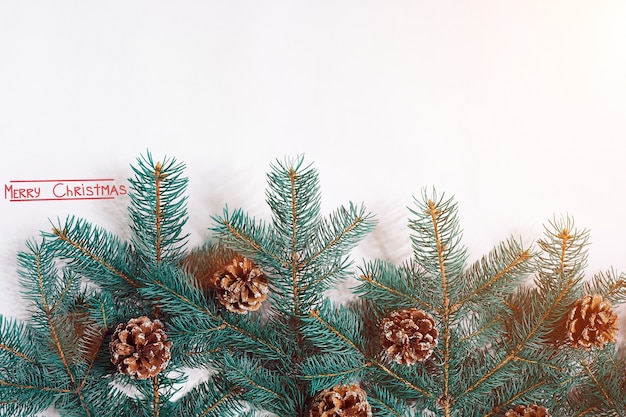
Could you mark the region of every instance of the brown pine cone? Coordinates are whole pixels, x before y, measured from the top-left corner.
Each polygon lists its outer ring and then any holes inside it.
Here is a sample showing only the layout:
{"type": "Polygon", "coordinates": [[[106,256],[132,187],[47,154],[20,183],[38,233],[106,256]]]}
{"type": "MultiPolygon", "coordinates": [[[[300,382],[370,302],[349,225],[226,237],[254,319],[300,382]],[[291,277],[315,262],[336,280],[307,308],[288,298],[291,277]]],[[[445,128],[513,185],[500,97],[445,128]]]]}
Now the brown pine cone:
{"type": "Polygon", "coordinates": [[[372,412],[365,393],[357,384],[345,386],[338,386],[324,390],[317,394],[313,400],[309,413],[309,417],[372,417],[372,412]]]}
{"type": "Polygon", "coordinates": [[[111,354],[111,362],[117,366],[118,371],[138,379],[147,379],[155,376],[166,367],[171,356],[170,350],[171,344],[162,328],[162,323],[157,319],[152,321],[146,316],[131,319],[126,323],[122,323],[117,326],[109,346],[111,354]]]}
{"type": "Polygon", "coordinates": [[[391,360],[401,364],[413,365],[417,362],[423,361],[430,357],[438,343],[438,330],[436,329],[434,319],[427,313],[419,309],[411,308],[393,312],[382,320],[381,327],[380,339],[384,354],[391,360]]]}
{"type": "Polygon", "coordinates": [[[566,332],[571,344],[575,347],[581,347],[589,351],[594,346],[602,349],[605,343],[616,341],[618,330],[618,317],[614,312],[610,303],[603,299],[601,295],[586,295],[577,300],[570,312],[567,322],[566,332]]]}
{"type": "Polygon", "coordinates": [[[233,258],[231,262],[213,274],[211,283],[211,287],[216,289],[220,303],[224,305],[229,311],[244,314],[250,311],[255,311],[259,309],[266,298],[268,291],[268,281],[264,273],[249,259],[238,255],[233,258]]]}
{"type": "Polygon", "coordinates": [[[523,405],[519,405],[514,408],[507,411],[504,417],[551,417],[546,408],[542,406],[532,405],[525,406],[523,405]]]}

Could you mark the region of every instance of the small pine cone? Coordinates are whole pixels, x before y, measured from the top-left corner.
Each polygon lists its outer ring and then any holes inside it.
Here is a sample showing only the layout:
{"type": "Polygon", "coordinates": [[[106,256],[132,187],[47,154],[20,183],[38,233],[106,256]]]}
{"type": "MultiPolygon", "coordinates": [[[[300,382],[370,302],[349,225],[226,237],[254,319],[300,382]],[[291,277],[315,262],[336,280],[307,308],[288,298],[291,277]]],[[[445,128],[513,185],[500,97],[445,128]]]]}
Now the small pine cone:
{"type": "Polygon", "coordinates": [[[427,313],[419,309],[412,308],[393,312],[382,320],[380,338],[382,347],[385,355],[391,360],[401,364],[411,365],[425,360],[430,357],[438,343],[438,330],[436,329],[434,319],[427,313]]]}
{"type": "Polygon", "coordinates": [[[532,405],[525,406],[523,405],[519,405],[514,408],[507,411],[504,417],[551,417],[546,408],[542,406],[532,405]]]}
{"type": "Polygon", "coordinates": [[[566,332],[571,344],[575,347],[581,347],[589,351],[594,346],[602,349],[605,343],[616,341],[618,330],[618,317],[614,312],[610,303],[603,299],[601,295],[586,295],[576,301],[570,312],[567,322],[566,332]]]}
{"type": "Polygon", "coordinates": [[[162,328],[162,323],[157,319],[152,321],[146,316],[131,319],[126,323],[122,323],[117,326],[109,346],[111,354],[111,362],[117,366],[118,371],[138,379],[147,379],[155,376],[167,366],[171,356],[170,350],[172,343],[167,341],[167,337],[162,328]]]}
{"type": "Polygon", "coordinates": [[[346,386],[338,386],[324,390],[317,394],[313,400],[308,417],[372,417],[372,412],[364,391],[358,385],[354,384],[346,386]]]}
{"type": "Polygon", "coordinates": [[[213,274],[211,286],[216,289],[220,303],[224,305],[229,311],[244,314],[250,311],[254,311],[258,310],[265,299],[268,292],[268,281],[262,270],[249,259],[238,255],[233,258],[231,262],[218,271],[213,274]]]}

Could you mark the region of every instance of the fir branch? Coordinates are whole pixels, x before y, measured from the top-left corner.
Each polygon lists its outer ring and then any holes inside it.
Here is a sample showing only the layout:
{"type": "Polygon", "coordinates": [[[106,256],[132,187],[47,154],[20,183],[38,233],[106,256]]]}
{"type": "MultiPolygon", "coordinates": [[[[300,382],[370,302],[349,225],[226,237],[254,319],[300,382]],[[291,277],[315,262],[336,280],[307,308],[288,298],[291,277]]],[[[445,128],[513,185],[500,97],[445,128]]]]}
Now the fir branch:
{"type": "Polygon", "coordinates": [[[58,332],[50,309],[48,303],[48,296],[45,287],[44,281],[51,279],[43,277],[53,269],[50,265],[45,265],[49,259],[44,255],[42,255],[42,250],[38,247],[33,245],[29,249],[33,252],[35,259],[35,277],[41,300],[41,306],[47,322],[47,326],[49,330],[54,343],[54,347],[60,359],[72,385],[76,385],[74,376],[67,359],[65,350],[61,343],[61,339],[58,332]]]}
{"type": "Polygon", "coordinates": [[[619,275],[615,270],[611,269],[605,272],[600,272],[594,275],[592,279],[583,283],[583,292],[586,294],[599,294],[614,305],[620,304],[626,301],[626,278],[624,274],[619,275]]]}
{"type": "Polygon", "coordinates": [[[223,217],[214,218],[216,225],[213,229],[221,241],[243,255],[250,257],[269,275],[273,276],[275,305],[283,313],[291,317],[294,323],[294,329],[298,329],[299,317],[316,303],[326,284],[341,277],[349,265],[343,258],[374,225],[371,215],[367,214],[362,206],[351,205],[347,208],[340,207],[325,220],[320,215],[320,196],[317,172],[309,166],[304,166],[303,158],[299,157],[272,165],[272,170],[268,175],[267,201],[272,211],[272,225],[266,225],[247,216],[239,209],[230,214],[225,208],[223,217]]]}
{"type": "Polygon", "coordinates": [[[159,402],[160,398],[159,387],[160,389],[159,383],[159,379],[158,375],[157,375],[152,378],[153,396],[152,394],[153,401],[153,405],[152,405],[154,412],[154,417],[160,417],[160,412],[161,406],[159,402]]]}
{"type": "Polygon", "coordinates": [[[175,413],[175,417],[186,417],[190,416],[199,417],[241,417],[244,408],[242,403],[236,399],[240,396],[240,388],[235,386],[230,387],[225,385],[222,381],[211,378],[201,382],[194,387],[177,401],[175,413]]]}
{"type": "Polygon", "coordinates": [[[580,232],[573,229],[573,223],[569,219],[564,222],[551,222],[552,229],[546,228],[546,240],[540,240],[539,245],[545,251],[538,259],[538,275],[537,284],[539,292],[529,292],[542,298],[521,298],[531,301],[524,303],[523,307],[531,313],[516,319],[521,319],[522,327],[515,329],[516,338],[507,355],[502,358],[492,369],[473,382],[461,395],[465,396],[475,390],[512,361],[517,360],[521,352],[530,347],[534,339],[546,335],[552,328],[554,323],[563,317],[565,309],[569,305],[573,290],[580,277],[580,269],[583,265],[587,255],[584,249],[587,241],[587,235],[586,231],[580,232]]]}
{"type": "Polygon", "coordinates": [[[368,398],[370,402],[375,409],[376,413],[374,414],[377,416],[402,417],[408,415],[409,410],[407,410],[406,404],[399,401],[387,390],[377,385],[368,394],[368,398]]]}
{"type": "Polygon", "coordinates": [[[345,385],[360,381],[363,377],[371,363],[363,362],[363,358],[359,355],[338,355],[334,353],[313,356],[307,359],[301,368],[302,374],[302,378],[311,382],[311,392],[318,392],[329,387],[340,385],[345,385]]]}
{"type": "MultiPolygon", "coordinates": [[[[581,363],[582,363],[587,374],[592,380],[594,384],[599,390],[602,395],[607,402],[614,411],[618,413],[617,407],[613,400],[608,394],[602,383],[598,379],[589,365],[584,359],[581,363]]],[[[622,414],[617,414],[620,415],[622,414]]]]}
{"type": "MultiPolygon", "coordinates": [[[[344,355],[346,348],[363,358],[361,362],[370,364],[371,367],[378,369],[388,376],[392,378],[408,388],[417,395],[428,397],[432,395],[426,389],[416,385],[396,372],[378,359],[369,355],[364,347],[360,346],[348,336],[343,333],[328,320],[322,318],[319,311],[310,311],[309,315],[312,320],[307,320],[307,325],[314,325],[321,326],[321,328],[332,333],[336,342],[332,344],[325,343],[330,352],[336,351],[344,355]],[[341,343],[342,349],[338,343],[341,343]]],[[[315,342],[315,337],[312,328],[307,330],[307,337],[315,342]]],[[[323,332],[320,331],[319,338],[323,337],[323,332]]]]}
{"type": "Polygon", "coordinates": [[[325,351],[337,354],[345,351],[346,348],[357,352],[363,355],[367,354],[364,347],[365,341],[363,338],[364,334],[362,327],[358,321],[358,317],[344,308],[336,308],[328,302],[326,302],[321,306],[321,310],[313,310],[309,311],[309,316],[312,320],[306,320],[303,330],[308,340],[321,346],[325,346],[325,351]],[[328,330],[336,337],[336,343],[327,343],[328,330]],[[328,320],[322,317],[321,312],[323,312],[325,317],[329,317],[328,320]],[[340,330],[351,333],[346,334],[340,330]]]}
{"type": "Polygon", "coordinates": [[[520,243],[511,239],[496,247],[489,255],[469,268],[459,281],[462,285],[472,288],[450,307],[450,311],[455,312],[471,300],[478,299],[483,304],[496,303],[501,302],[506,292],[512,285],[519,284],[530,274],[532,254],[529,248],[524,249],[520,243]]]}
{"type": "Polygon", "coordinates": [[[511,406],[515,404],[515,402],[523,398],[529,394],[536,391],[540,388],[544,386],[548,383],[548,379],[541,379],[534,384],[529,386],[524,389],[518,389],[517,392],[508,399],[504,401],[500,402],[487,413],[482,417],[490,417],[494,415],[499,415],[500,412],[511,406]]]}
{"type": "Polygon", "coordinates": [[[66,395],[55,395],[53,401],[56,409],[64,415],[85,417],[102,415],[102,410],[110,408],[102,400],[108,396],[107,380],[102,379],[103,373],[100,367],[100,355],[108,327],[107,320],[113,299],[98,295],[92,288],[86,293],[80,291],[80,281],[70,267],[63,267],[61,275],[56,268],[59,261],[53,242],[44,240],[40,245],[33,242],[26,243],[28,250],[18,254],[20,280],[27,298],[33,301],[35,308],[32,318],[33,322],[34,342],[44,349],[36,349],[36,359],[42,363],[40,369],[32,369],[24,375],[27,381],[40,375],[47,380],[54,381],[57,387],[67,390],[66,395]],[[101,389],[98,395],[92,394],[101,389]]]}
{"type": "Polygon", "coordinates": [[[360,206],[350,203],[348,208],[340,207],[330,214],[328,218],[319,220],[319,224],[316,226],[318,239],[318,243],[310,245],[316,251],[304,257],[304,264],[300,267],[303,268],[308,264],[316,262],[321,258],[326,259],[330,259],[341,257],[357,245],[361,240],[363,236],[371,231],[373,226],[373,216],[367,213],[363,205],[360,206]]]}
{"type": "MultiPolygon", "coordinates": [[[[167,265],[163,265],[152,274],[151,283],[142,288],[141,292],[148,299],[159,300],[159,305],[162,310],[175,316],[185,312],[191,317],[203,317],[207,322],[200,327],[192,327],[192,331],[207,334],[213,334],[216,340],[222,340],[226,336],[222,332],[229,331],[237,341],[239,347],[261,352],[269,358],[284,357],[285,353],[281,347],[262,336],[260,327],[245,326],[237,315],[227,314],[221,315],[217,313],[204,296],[200,289],[190,284],[191,279],[183,273],[180,269],[171,267],[167,265]]],[[[177,321],[173,322],[184,326],[184,322],[177,321]]],[[[178,335],[184,334],[179,327],[178,335]]],[[[194,322],[197,326],[200,322],[194,322]]]]}
{"type": "Polygon", "coordinates": [[[177,162],[175,158],[164,158],[162,162],[154,162],[149,151],[146,155],[137,159],[137,165],[132,167],[135,174],[134,178],[129,178],[131,188],[129,213],[132,221],[131,228],[133,232],[132,241],[141,261],[146,268],[150,269],[162,262],[176,262],[184,248],[187,236],[182,233],[183,227],[187,221],[186,198],[182,195],[185,191],[188,180],[181,175],[186,165],[177,162]]]}
{"type": "Polygon", "coordinates": [[[17,388],[21,390],[26,390],[47,391],[52,392],[58,394],[68,394],[75,392],[71,389],[65,389],[52,387],[41,385],[40,386],[24,384],[14,383],[4,380],[0,380],[0,385],[7,387],[17,388]]]}
{"type": "Polygon", "coordinates": [[[430,273],[439,278],[439,284],[450,277],[457,277],[461,275],[465,266],[467,256],[466,249],[461,243],[461,233],[457,213],[457,205],[451,198],[446,200],[444,195],[439,195],[435,190],[429,195],[424,189],[421,200],[415,199],[416,209],[408,208],[413,217],[409,222],[409,228],[414,232],[411,236],[414,258],[419,265],[430,273]]]}
{"type": "Polygon", "coordinates": [[[480,336],[483,341],[486,338],[481,337],[482,336],[491,329],[494,329],[497,325],[501,323],[504,317],[497,315],[490,320],[485,321],[483,325],[480,326],[471,332],[472,333],[467,332],[463,332],[466,334],[458,340],[459,345],[463,345],[467,342],[473,339],[478,339],[480,336]]]}
{"type": "Polygon", "coordinates": [[[3,343],[0,343],[0,349],[9,353],[21,359],[29,362],[32,364],[36,364],[36,362],[28,357],[22,353],[12,348],[11,348],[3,343]]]}
{"type": "Polygon", "coordinates": [[[40,366],[35,357],[35,353],[33,344],[35,336],[32,333],[29,327],[25,324],[0,316],[0,364],[10,364],[10,366],[22,366],[21,361],[25,361],[25,365],[31,365],[40,366]]]}
{"type": "Polygon", "coordinates": [[[227,246],[231,247],[244,256],[255,259],[260,264],[269,266],[268,269],[276,271],[279,273],[289,268],[289,262],[279,257],[280,250],[277,247],[280,241],[279,237],[275,235],[274,230],[270,228],[262,221],[257,223],[254,218],[248,218],[242,209],[236,209],[231,214],[226,206],[223,211],[223,217],[214,217],[212,218],[215,225],[211,230],[215,232],[222,243],[227,246]]]}
{"type": "Polygon", "coordinates": [[[47,385],[45,378],[40,375],[34,374],[30,374],[28,383],[22,378],[22,382],[8,381],[4,378],[0,378],[0,414],[6,416],[29,416],[34,415],[50,407],[58,396],[71,395],[71,390],[47,385]]]}
{"type": "MultiPolygon", "coordinates": [[[[335,281],[339,278],[344,276],[346,270],[350,265],[350,263],[344,259],[339,258],[331,260],[315,269],[311,268],[307,272],[313,276],[318,276],[302,287],[301,292],[304,294],[310,293],[317,294],[321,293],[329,287],[328,283],[335,281]]],[[[312,305],[317,300],[317,296],[311,302],[312,305]]]]}
{"type": "Polygon", "coordinates": [[[80,367],[75,367],[79,362],[79,355],[75,346],[71,345],[76,341],[67,330],[67,326],[74,326],[62,315],[58,314],[58,308],[64,301],[68,292],[68,287],[77,288],[71,274],[65,273],[62,280],[58,279],[53,253],[45,242],[39,245],[33,242],[27,243],[28,252],[21,252],[18,256],[19,274],[26,293],[38,309],[37,322],[40,331],[48,334],[55,355],[58,359],[67,379],[65,384],[74,396],[60,398],[59,401],[74,401],[71,397],[75,398],[87,417],[92,415],[91,407],[87,403],[82,391],[83,385],[79,383],[80,379],[79,375],[80,367]]]}
{"type": "Polygon", "coordinates": [[[582,278],[582,274],[587,262],[587,247],[589,243],[589,231],[575,229],[573,220],[569,217],[565,219],[553,220],[545,227],[544,239],[537,241],[544,253],[539,257],[537,268],[538,273],[535,282],[538,287],[543,289],[549,294],[552,290],[559,291],[559,286],[574,284],[578,284],[582,278]]]}
{"type": "MultiPolygon", "coordinates": [[[[347,207],[340,207],[325,218],[321,215],[318,173],[300,157],[276,162],[268,174],[267,202],[272,212],[272,222],[267,224],[247,215],[239,208],[231,213],[226,208],[222,217],[215,217],[213,230],[218,240],[231,250],[253,260],[269,279],[271,307],[265,328],[275,330],[287,354],[281,358],[272,354],[273,359],[257,352],[253,357],[262,360],[262,369],[271,373],[280,368],[289,374],[296,385],[293,395],[298,396],[294,407],[297,416],[303,415],[304,398],[312,394],[310,380],[301,373],[303,365],[312,354],[321,353],[311,348],[304,322],[308,319],[306,313],[320,305],[325,290],[329,288],[330,284],[346,277],[350,263],[346,254],[375,226],[372,216],[366,213],[364,207],[351,204],[347,207]]],[[[241,350],[233,343],[229,343],[230,349],[241,350]]],[[[254,321],[252,315],[244,320],[254,321]]]]}
{"type": "MultiPolygon", "coordinates": [[[[446,235],[453,236],[456,234],[454,228],[450,231],[445,230],[445,219],[441,217],[442,211],[440,205],[432,200],[428,200],[427,204],[428,208],[424,211],[430,217],[432,224],[432,234],[436,245],[437,257],[439,264],[439,268],[438,272],[442,285],[443,309],[442,313],[443,337],[444,344],[443,349],[443,391],[441,400],[444,410],[445,417],[451,416],[450,379],[450,321],[452,312],[450,305],[450,299],[446,260],[448,257],[447,253],[449,243],[443,240],[446,235]]],[[[427,230],[424,227],[417,230],[427,230]]]]}
{"type": "Polygon", "coordinates": [[[112,287],[119,287],[120,282],[134,288],[140,287],[138,280],[130,274],[130,269],[126,264],[128,260],[126,247],[112,234],[98,227],[94,227],[85,220],[69,217],[64,224],[53,227],[52,235],[44,234],[44,237],[53,237],[50,243],[54,250],[61,255],[63,259],[68,260],[71,267],[89,277],[98,277],[99,285],[108,285],[112,287]],[[108,281],[109,276],[114,279],[108,281]]]}
{"type": "Polygon", "coordinates": [[[224,362],[224,371],[228,380],[242,390],[242,398],[254,404],[279,415],[292,416],[297,415],[297,408],[302,406],[302,399],[296,388],[296,381],[290,378],[285,378],[283,372],[268,369],[259,361],[241,356],[235,357],[227,355],[224,362]]]}
{"type": "Polygon", "coordinates": [[[581,366],[581,372],[586,378],[579,380],[579,385],[574,388],[580,395],[580,406],[587,407],[592,404],[597,410],[612,416],[619,416],[621,417],[626,415],[626,405],[623,400],[623,392],[626,385],[626,378],[624,375],[624,365],[626,365],[626,361],[622,361],[619,365],[610,351],[611,349],[605,347],[603,350],[597,350],[584,354],[579,351],[575,351],[575,356],[581,366]]]}
{"type": "Polygon", "coordinates": [[[232,388],[232,390],[224,394],[208,407],[199,414],[199,417],[205,417],[219,411],[223,404],[236,394],[238,390],[232,388]]]}
{"type": "MultiPolygon", "coordinates": [[[[299,222],[299,213],[306,212],[303,206],[302,210],[298,210],[301,201],[307,199],[298,199],[296,196],[296,178],[306,175],[308,173],[297,174],[297,169],[290,163],[289,171],[290,189],[289,187],[290,197],[291,223],[291,250],[290,263],[292,285],[293,303],[294,326],[296,330],[298,346],[302,343],[299,324],[300,316],[299,284],[298,275],[300,261],[298,255],[301,250],[298,246],[298,235],[301,227],[305,231],[307,230],[306,217],[303,222],[299,222]]],[[[319,198],[314,191],[313,206],[314,208],[311,213],[310,219],[317,217],[319,210],[319,198]]],[[[278,181],[270,181],[271,185],[278,185],[278,181]]],[[[279,195],[282,189],[278,187],[276,194],[279,195]]],[[[273,194],[270,194],[269,199],[271,208],[272,205],[271,200],[273,194]]],[[[282,223],[278,222],[278,227],[282,227],[282,223]]],[[[311,180],[317,182],[313,179],[311,180]]]]}
{"type": "Polygon", "coordinates": [[[429,300],[433,298],[424,292],[425,286],[420,285],[422,280],[426,280],[423,271],[419,271],[415,265],[406,265],[399,267],[381,260],[376,260],[365,265],[361,270],[361,274],[357,277],[362,283],[354,289],[355,293],[365,299],[383,303],[391,309],[398,309],[410,306],[417,306],[426,310],[441,313],[429,300]]]}
{"type": "Polygon", "coordinates": [[[132,168],[130,213],[132,236],[129,244],[100,228],[71,216],[55,225],[40,244],[29,242],[17,258],[25,298],[32,302],[32,325],[0,319],[0,414],[32,415],[52,405],[65,417],[87,417],[99,415],[237,417],[262,415],[262,409],[284,416],[303,417],[314,393],[339,384],[358,383],[366,390],[375,415],[388,417],[473,415],[495,417],[521,402],[549,405],[561,415],[626,415],[624,398],[626,356],[606,348],[581,353],[563,342],[564,325],[571,307],[580,294],[599,294],[616,305],[626,301],[625,277],[611,270],[582,283],[587,258],[588,232],[575,229],[571,219],[553,220],[547,227],[537,254],[513,238],[500,243],[487,255],[466,269],[467,251],[462,244],[456,204],[433,191],[416,200],[409,223],[414,259],[398,266],[377,260],[362,267],[356,294],[366,301],[338,307],[324,300],[324,292],[347,275],[351,264],[348,254],[375,225],[363,207],[351,203],[323,217],[318,174],[301,156],[272,164],[266,194],[272,218],[267,224],[238,209],[213,218],[215,236],[229,251],[253,260],[269,281],[270,293],[262,311],[243,315],[231,313],[215,303],[213,284],[196,280],[192,274],[205,273],[211,277],[221,266],[202,264],[202,254],[190,270],[185,267],[186,178],[182,176],[184,165],[170,159],[155,163],[149,153],[132,168]],[[110,325],[153,309],[158,312],[173,343],[168,371],[144,381],[112,373],[106,341],[110,325]],[[391,311],[418,307],[434,315],[428,325],[439,343],[430,344],[429,357],[411,365],[393,362],[380,347],[380,320],[391,311]],[[184,366],[198,367],[216,373],[187,391],[182,390],[184,366]],[[534,288],[517,286],[535,271],[534,288]]]}

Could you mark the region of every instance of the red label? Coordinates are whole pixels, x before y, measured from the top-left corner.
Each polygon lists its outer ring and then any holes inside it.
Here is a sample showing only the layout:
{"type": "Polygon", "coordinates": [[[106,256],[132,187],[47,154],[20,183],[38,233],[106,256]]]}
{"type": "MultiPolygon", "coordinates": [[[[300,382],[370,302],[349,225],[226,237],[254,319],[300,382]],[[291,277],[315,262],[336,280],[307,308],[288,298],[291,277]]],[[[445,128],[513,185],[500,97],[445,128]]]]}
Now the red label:
{"type": "Polygon", "coordinates": [[[108,178],[99,178],[97,179],[71,179],[49,180],[11,180],[8,184],[4,184],[4,199],[13,202],[42,201],[79,200],[106,200],[115,198],[127,194],[127,189],[126,185],[120,184],[116,184],[114,179],[108,178]]]}

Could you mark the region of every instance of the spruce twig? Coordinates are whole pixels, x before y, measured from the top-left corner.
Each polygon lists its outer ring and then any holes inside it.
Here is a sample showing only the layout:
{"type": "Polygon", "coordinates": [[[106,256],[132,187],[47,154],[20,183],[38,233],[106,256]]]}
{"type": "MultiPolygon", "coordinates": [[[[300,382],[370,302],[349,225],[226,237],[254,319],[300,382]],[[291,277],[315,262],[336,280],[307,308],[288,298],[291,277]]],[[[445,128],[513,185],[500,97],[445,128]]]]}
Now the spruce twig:
{"type": "MultiPolygon", "coordinates": [[[[347,254],[372,228],[374,224],[370,214],[366,213],[363,207],[352,204],[337,209],[326,218],[321,215],[318,173],[309,165],[305,165],[302,156],[273,165],[268,176],[267,201],[272,211],[272,223],[258,221],[239,210],[229,211],[226,207],[223,216],[215,218],[214,232],[219,240],[230,249],[253,260],[270,279],[270,310],[264,329],[275,332],[287,355],[277,358],[241,352],[234,356],[230,374],[244,390],[244,397],[252,403],[281,415],[305,416],[308,401],[315,393],[302,368],[307,359],[319,352],[312,347],[306,323],[309,313],[322,303],[324,293],[334,283],[346,277],[349,264],[347,254]],[[261,370],[268,375],[262,382],[254,378],[261,370]],[[280,404],[282,398],[290,398],[286,403],[280,404]],[[258,366],[250,367],[250,359],[258,366]],[[256,397],[255,393],[267,392],[256,397]]],[[[255,321],[250,313],[250,323],[255,321]]]]}

